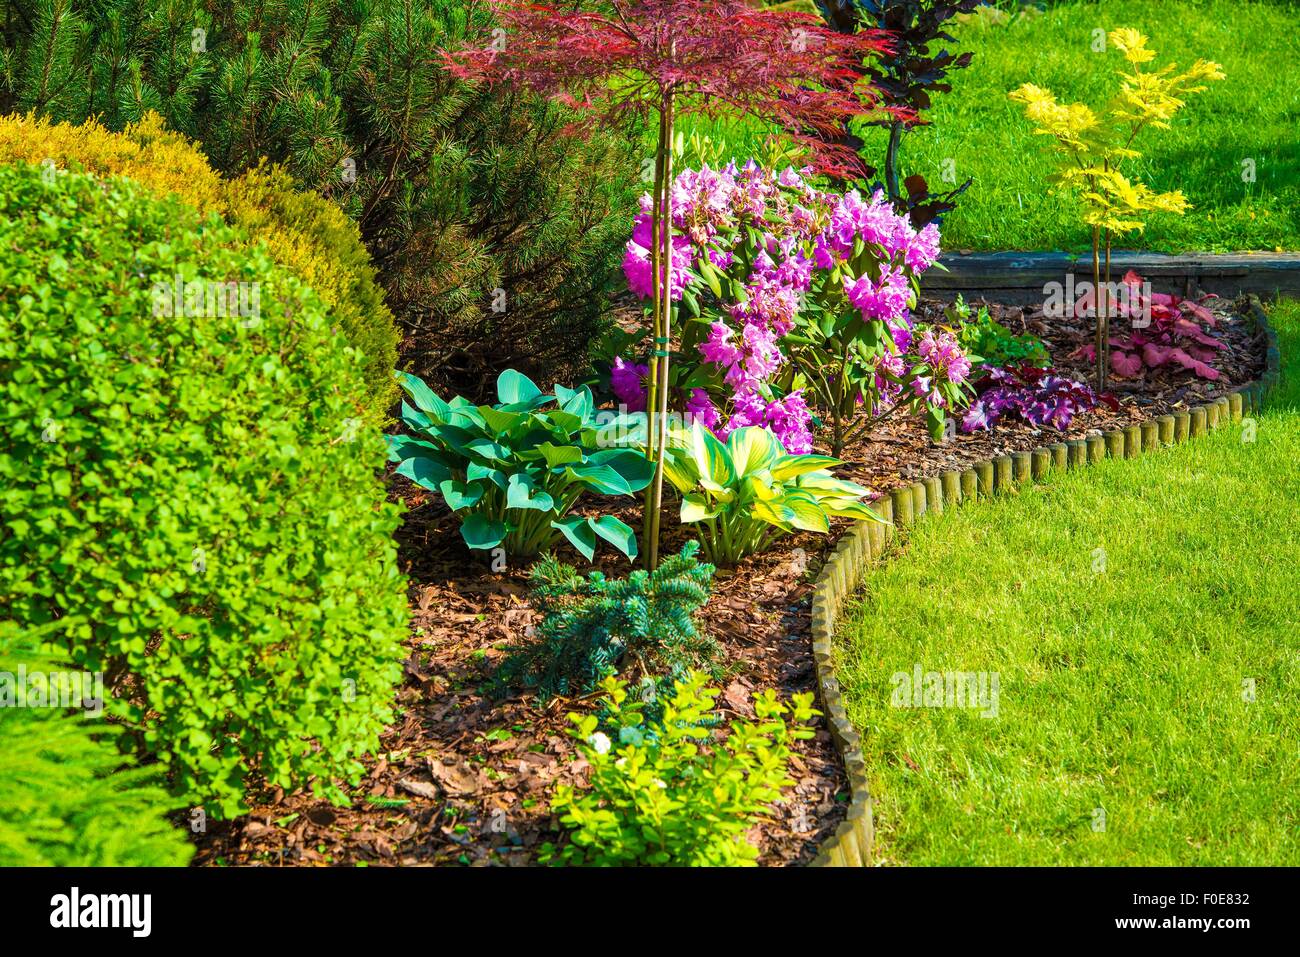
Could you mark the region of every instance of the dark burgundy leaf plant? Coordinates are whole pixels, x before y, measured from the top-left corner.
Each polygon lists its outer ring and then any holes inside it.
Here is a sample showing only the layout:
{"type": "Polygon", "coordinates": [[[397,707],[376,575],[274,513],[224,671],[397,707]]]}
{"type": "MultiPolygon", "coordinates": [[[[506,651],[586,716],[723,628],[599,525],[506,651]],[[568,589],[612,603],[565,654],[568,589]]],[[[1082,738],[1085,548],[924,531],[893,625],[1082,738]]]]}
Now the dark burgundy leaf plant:
{"type": "Polygon", "coordinates": [[[815,0],[826,22],[838,32],[850,34],[862,29],[879,29],[889,32],[893,49],[866,66],[865,71],[891,112],[869,121],[889,130],[883,172],[885,192],[899,210],[908,212],[914,227],[920,228],[955,207],[955,199],[971,185],[971,179],[952,190],[940,193],[931,192],[924,175],[915,174],[900,181],[899,151],[904,133],[928,122],[923,115],[931,107],[933,95],[952,91],[947,78],[949,71],[968,67],[973,56],[971,52],[953,53],[944,45],[957,42],[947,31],[947,24],[956,14],[973,12],[985,0],[815,0]]]}

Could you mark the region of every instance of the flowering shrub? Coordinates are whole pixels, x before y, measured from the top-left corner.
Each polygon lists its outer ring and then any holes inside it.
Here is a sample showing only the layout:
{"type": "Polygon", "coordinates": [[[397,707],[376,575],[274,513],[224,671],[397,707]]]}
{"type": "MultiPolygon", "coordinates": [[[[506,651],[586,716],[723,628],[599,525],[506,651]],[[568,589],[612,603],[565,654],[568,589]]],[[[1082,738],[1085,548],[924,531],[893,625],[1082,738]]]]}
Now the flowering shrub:
{"type": "Polygon", "coordinates": [[[682,495],[681,522],[702,524],[701,539],[706,556],[720,564],[733,565],[747,555],[766,549],[775,539],[796,529],[827,533],[831,516],[876,521],[879,517],[860,500],[869,490],[858,484],[833,477],[826,468],[840,463],[837,459],[819,455],[788,455],[773,431],[751,426],[731,432],[724,444],[698,422],[675,441],[664,473],[682,495]]]}
{"type": "Polygon", "coordinates": [[[630,416],[597,415],[591,393],[586,387],[576,391],[557,385],[553,395],[544,394],[526,375],[508,369],[497,378],[498,404],[477,406],[460,396],[445,402],[417,376],[398,372],[397,379],[415,406],[402,402],[401,419],[413,434],[387,435],[390,461],[400,463],[396,471],[422,487],[440,493],[450,509],[461,517],[461,536],[470,549],[493,549],[501,545],[510,556],[530,557],[552,546],[562,535],[590,561],[600,538],[609,542],[630,558],[637,556],[637,542],[631,528],[613,515],[572,516],[568,514],[584,490],[607,495],[630,495],[648,485],[653,467],[637,449],[617,446],[621,438],[636,431],[630,416]]]}
{"type": "MultiPolygon", "coordinates": [[[[723,438],[740,428],[759,425],[772,430],[792,454],[812,451],[812,404],[831,413],[834,446],[838,449],[847,437],[847,426],[861,406],[875,416],[901,405],[925,407],[941,430],[944,409],[961,407],[969,364],[957,342],[944,333],[917,334],[911,314],[919,276],[939,255],[939,232],[934,224],[917,231],[878,194],[865,201],[855,190],[842,195],[818,189],[791,167],[778,174],[753,163],[683,171],[675,180],[673,194],[674,231],[671,276],[671,295],[691,320],[683,325],[674,381],[683,409],[723,438]]],[[[652,289],[649,197],[645,197],[625,254],[624,269],[631,290],[645,298],[652,289]]],[[[615,394],[631,408],[644,405],[641,368],[618,361],[615,394]]]]}
{"type": "MultiPolygon", "coordinates": [[[[1210,310],[1196,302],[1168,294],[1143,294],[1143,279],[1132,270],[1124,276],[1123,283],[1128,289],[1128,295],[1122,296],[1115,307],[1121,316],[1149,318],[1149,325],[1134,328],[1129,334],[1109,337],[1112,369],[1117,375],[1127,378],[1139,377],[1147,369],[1155,369],[1171,363],[1191,371],[1203,378],[1216,381],[1221,373],[1210,365],[1224,345],[1206,332],[1206,328],[1215,328],[1216,320],[1210,310]]],[[[1092,361],[1096,358],[1095,345],[1086,345],[1074,354],[1092,361]]]]}
{"type": "MultiPolygon", "coordinates": [[[[1063,377],[1053,369],[1024,364],[1018,367],[1006,369],[991,367],[980,382],[980,394],[963,419],[961,430],[968,433],[980,429],[989,429],[1005,412],[1015,413],[1028,423],[1039,427],[1049,425],[1061,431],[1066,430],[1075,415],[1092,409],[1099,400],[1090,387],[1077,381],[1063,377]]],[[[1119,404],[1112,396],[1104,395],[1100,399],[1117,410],[1119,404]]]]}
{"type": "Polygon", "coordinates": [[[571,832],[569,842],[559,849],[548,842],[539,856],[543,863],[596,866],[753,866],[758,852],[744,837],[793,781],[787,772],[791,741],[813,737],[807,725],[815,715],[811,693],[793,695],[789,704],[779,702],[771,688],[753,698],[757,722],[733,720],[723,741],[713,742],[716,718],[712,713],[718,690],[706,686],[706,676],[695,672],[675,683],[672,697],[663,703],[663,721],[650,724],[642,718],[647,703],[635,696],[629,698],[625,684],[611,677],[604,682],[606,716],[616,726],[615,739],[598,729],[599,716],[570,714],[571,730],[591,767],[587,792],[580,794],[570,785],[558,786],[551,806],[571,832]]]}

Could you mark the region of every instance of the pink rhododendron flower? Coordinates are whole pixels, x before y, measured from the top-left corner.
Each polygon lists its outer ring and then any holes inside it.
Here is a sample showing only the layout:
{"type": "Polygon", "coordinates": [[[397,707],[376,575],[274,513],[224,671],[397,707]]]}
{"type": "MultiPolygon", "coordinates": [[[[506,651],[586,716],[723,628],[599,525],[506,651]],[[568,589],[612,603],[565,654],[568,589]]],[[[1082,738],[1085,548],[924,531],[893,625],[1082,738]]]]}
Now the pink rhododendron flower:
{"type": "MultiPolygon", "coordinates": [[[[654,287],[651,249],[653,245],[651,221],[649,215],[644,213],[637,218],[632,238],[626,245],[623,268],[630,290],[641,299],[653,298],[654,287]]],[[[672,268],[670,274],[670,298],[674,301],[680,300],[684,291],[694,278],[689,270],[692,260],[691,241],[689,237],[675,232],[672,241],[672,268]]]]}
{"type": "Polygon", "coordinates": [[[644,381],[649,372],[648,366],[643,364],[630,364],[621,357],[616,357],[612,366],[610,374],[611,390],[620,404],[625,406],[629,412],[646,411],[647,391],[644,381]]]}
{"type": "Polygon", "coordinates": [[[693,389],[685,407],[686,420],[688,424],[697,422],[705,428],[715,430],[721,416],[719,411],[710,398],[706,390],[698,387],[693,389]]]}
{"type": "Polygon", "coordinates": [[[892,322],[901,322],[908,319],[909,314],[908,305],[912,292],[907,276],[899,269],[890,269],[883,274],[879,283],[873,282],[869,276],[863,276],[855,280],[844,280],[845,293],[851,304],[858,308],[865,319],[892,322]]]}
{"type": "Polygon", "coordinates": [[[931,223],[918,232],[912,235],[906,245],[906,263],[909,268],[918,273],[929,269],[938,258],[940,250],[940,237],[937,225],[931,223]]]}

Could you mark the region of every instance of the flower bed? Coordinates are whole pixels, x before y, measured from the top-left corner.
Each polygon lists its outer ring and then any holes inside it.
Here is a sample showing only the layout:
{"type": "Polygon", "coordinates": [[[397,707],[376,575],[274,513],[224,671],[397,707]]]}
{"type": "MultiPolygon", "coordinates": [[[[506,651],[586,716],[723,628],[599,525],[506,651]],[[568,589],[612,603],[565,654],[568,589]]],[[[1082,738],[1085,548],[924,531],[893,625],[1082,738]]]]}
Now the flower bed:
{"type": "MultiPolygon", "coordinates": [[[[532,864],[540,845],[560,834],[547,806],[554,786],[581,782],[587,766],[566,734],[565,712],[590,707],[590,698],[554,698],[544,707],[526,695],[492,698],[488,684],[507,647],[527,643],[537,617],[529,605],[527,568],[492,571],[488,563],[467,563],[461,537],[435,495],[402,491],[408,507],[400,537],[403,569],[409,577],[412,624],[399,716],[348,809],[305,796],[271,792],[255,803],[252,815],[216,828],[200,843],[199,862],[239,862],[532,864]]],[[[944,441],[932,442],[921,413],[889,421],[847,451],[841,471],[883,496],[877,506],[889,509],[891,490],[910,489],[920,479],[1041,446],[1121,430],[1148,419],[1211,402],[1264,375],[1267,336],[1229,302],[1212,303],[1222,342],[1219,381],[1200,380],[1185,370],[1163,369],[1146,379],[1117,384],[1119,411],[1101,405],[1076,417],[1064,433],[1005,418],[987,432],[956,433],[944,441]]],[[[830,536],[801,533],[717,576],[711,599],[698,616],[703,628],[719,641],[728,668],[719,705],[723,715],[751,715],[750,692],[773,687],[782,695],[824,691],[813,641],[813,574],[820,570],[822,583],[842,572],[826,562],[852,524],[837,520],[830,536]]],[[[840,750],[848,740],[832,702],[811,740],[793,742],[793,787],[754,836],[761,865],[810,864],[853,814],[861,831],[862,800],[853,793],[840,750]]],[[[994,308],[1006,324],[1042,334],[1054,356],[1066,356],[1089,338],[1086,323],[1049,325],[1033,312],[994,308]]],[[[663,553],[673,554],[693,533],[667,514],[663,553]]],[[[628,563],[612,551],[602,551],[594,565],[611,575],[626,575],[628,563]]],[[[1060,359],[1061,366],[1082,376],[1086,360],[1060,359]]],[[[936,317],[942,305],[926,302],[919,314],[936,317]]],[[[634,504],[610,511],[633,522],[634,504]]]]}

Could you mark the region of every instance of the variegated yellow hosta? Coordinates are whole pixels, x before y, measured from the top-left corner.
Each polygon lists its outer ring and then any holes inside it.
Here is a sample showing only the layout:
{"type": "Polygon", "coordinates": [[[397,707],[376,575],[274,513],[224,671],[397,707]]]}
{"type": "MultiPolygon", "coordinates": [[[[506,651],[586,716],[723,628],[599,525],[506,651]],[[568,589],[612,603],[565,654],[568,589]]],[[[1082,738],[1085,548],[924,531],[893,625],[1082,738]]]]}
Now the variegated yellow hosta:
{"type": "Polygon", "coordinates": [[[698,423],[674,433],[665,467],[665,475],[682,495],[681,522],[701,524],[701,545],[709,562],[730,566],[748,555],[762,550],[778,537],[798,529],[826,533],[832,517],[881,521],[862,500],[870,491],[857,483],[836,478],[827,470],[841,461],[825,455],[788,455],[779,439],[762,427],[748,427],[733,432],[724,443],[698,423]]]}

